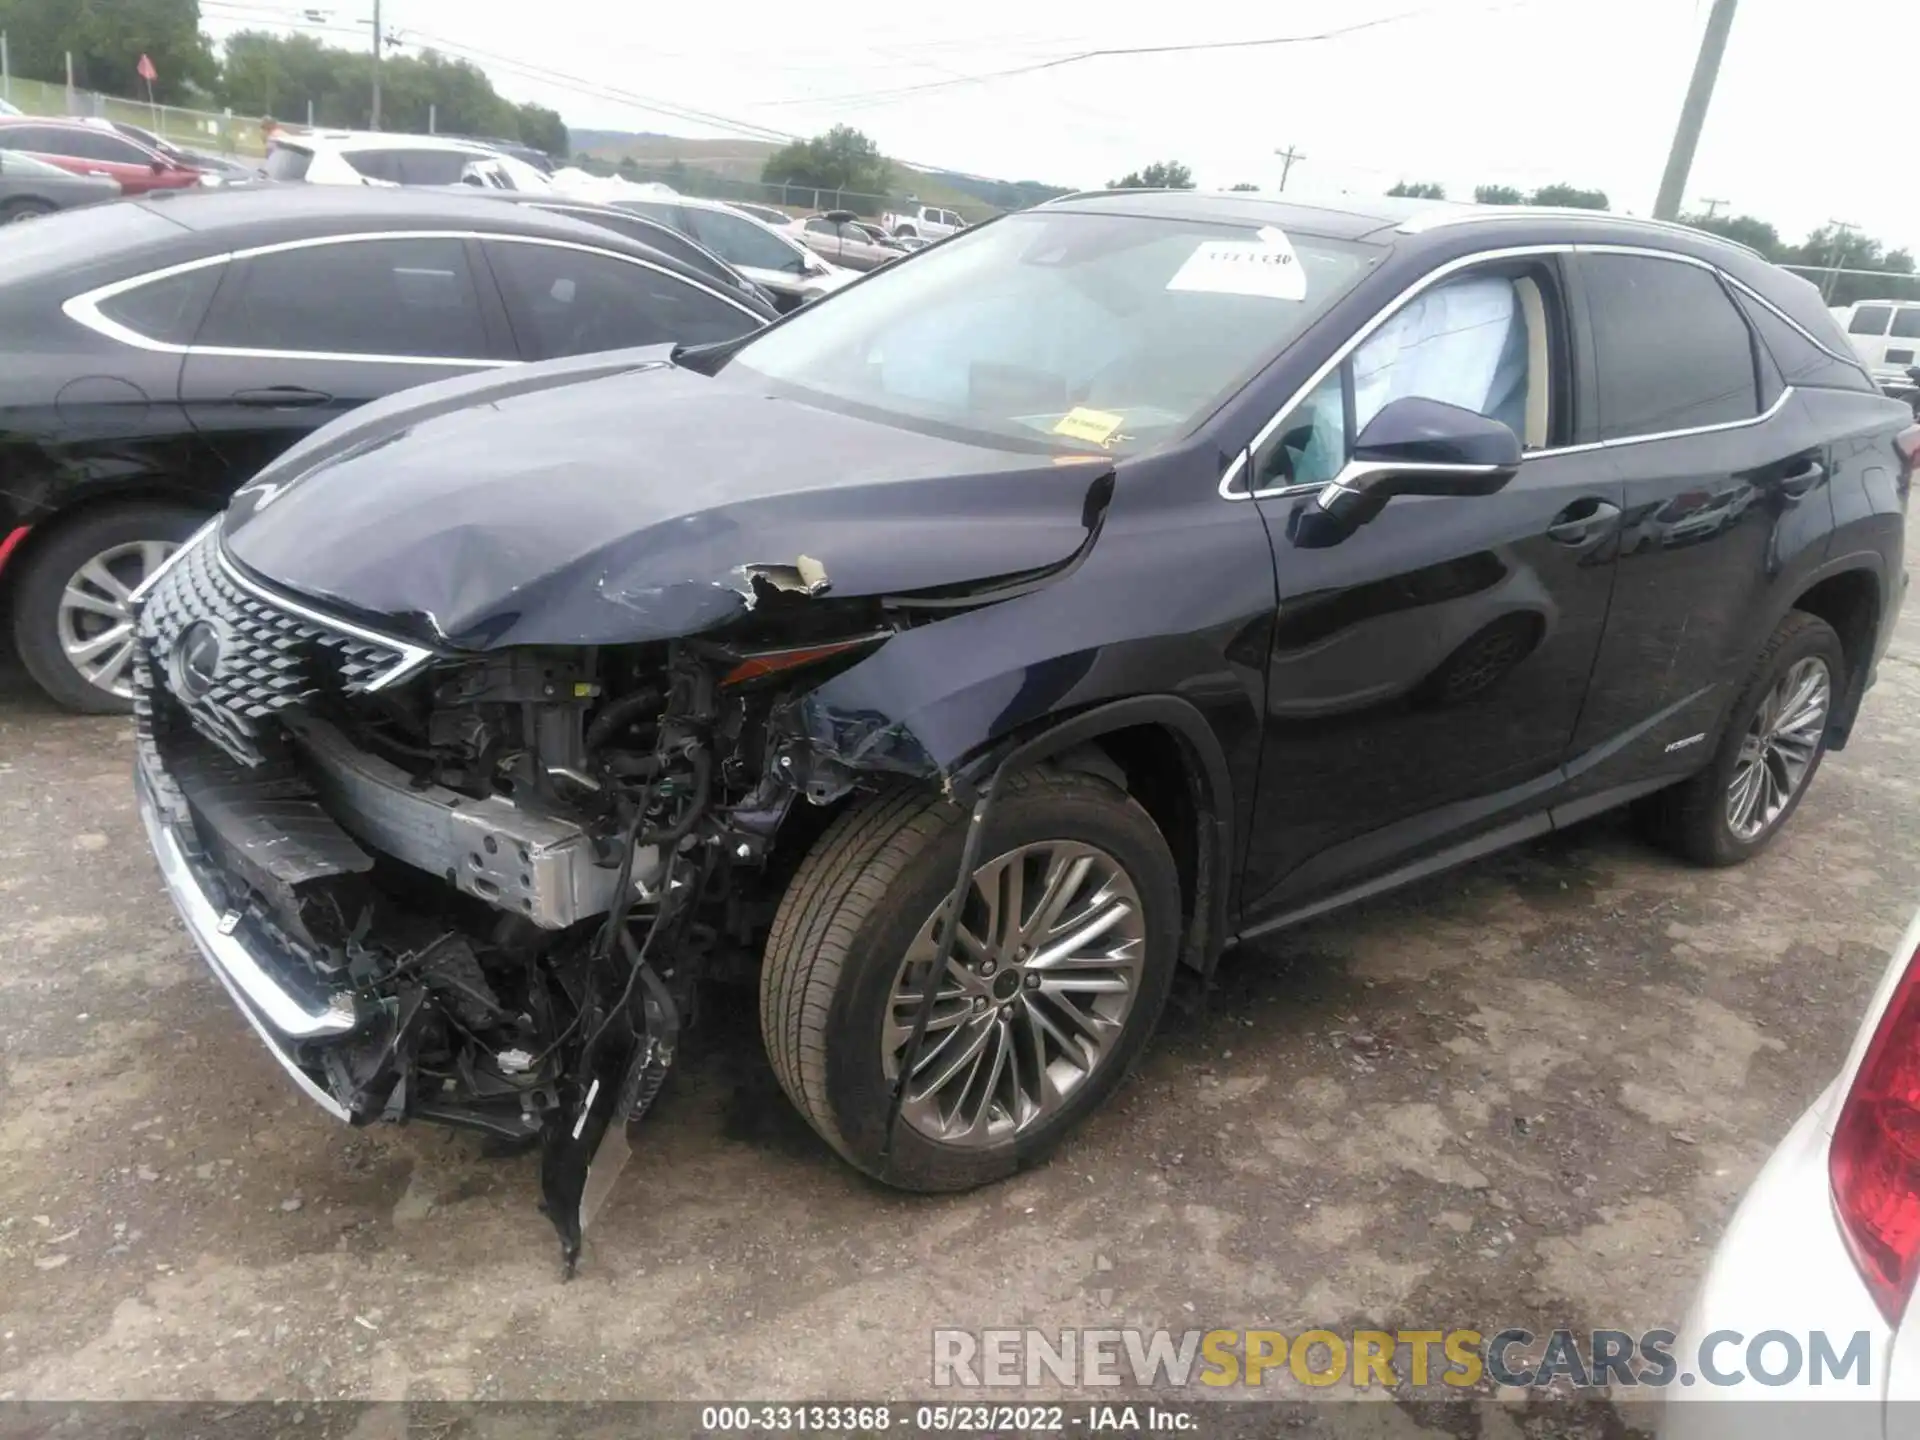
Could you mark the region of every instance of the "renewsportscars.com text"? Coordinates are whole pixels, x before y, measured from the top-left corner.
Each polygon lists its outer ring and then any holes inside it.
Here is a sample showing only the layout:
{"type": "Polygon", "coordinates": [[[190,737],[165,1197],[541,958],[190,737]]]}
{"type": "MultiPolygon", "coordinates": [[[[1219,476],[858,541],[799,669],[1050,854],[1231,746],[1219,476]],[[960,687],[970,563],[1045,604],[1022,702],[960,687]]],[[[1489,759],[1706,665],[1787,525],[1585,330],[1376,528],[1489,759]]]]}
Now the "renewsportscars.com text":
{"type": "Polygon", "coordinates": [[[1310,1329],[1292,1335],[1268,1329],[1166,1331],[1117,1328],[1051,1331],[1025,1329],[935,1330],[932,1339],[932,1384],[940,1388],[1040,1387],[1204,1387],[1215,1392],[1292,1381],[1311,1387],[1477,1386],[1483,1382],[1516,1387],[1827,1386],[1871,1387],[1872,1348],[1869,1333],[1716,1332],[1703,1338],[1693,1355],[1679,1355],[1672,1330],[1557,1330],[1542,1336],[1518,1327],[1487,1333],[1467,1328],[1399,1331],[1310,1329]]]}

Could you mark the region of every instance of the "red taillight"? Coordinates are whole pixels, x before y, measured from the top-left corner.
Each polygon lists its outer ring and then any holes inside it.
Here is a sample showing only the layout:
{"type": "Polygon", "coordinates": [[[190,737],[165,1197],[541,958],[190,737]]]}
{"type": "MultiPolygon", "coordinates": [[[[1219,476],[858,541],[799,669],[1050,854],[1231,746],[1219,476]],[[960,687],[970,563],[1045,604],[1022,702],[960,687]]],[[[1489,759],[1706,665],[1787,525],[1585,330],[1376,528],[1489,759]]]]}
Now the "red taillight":
{"type": "Polygon", "coordinates": [[[31,527],[21,526],[0,537],[0,568],[3,568],[14,551],[25,539],[31,527]]]}
{"type": "Polygon", "coordinates": [[[1920,1269],[1920,962],[1917,954],[1897,984],[1854,1079],[1835,1130],[1828,1158],[1833,1199],[1842,1234],[1861,1275],[1888,1323],[1898,1325],[1920,1269]]]}

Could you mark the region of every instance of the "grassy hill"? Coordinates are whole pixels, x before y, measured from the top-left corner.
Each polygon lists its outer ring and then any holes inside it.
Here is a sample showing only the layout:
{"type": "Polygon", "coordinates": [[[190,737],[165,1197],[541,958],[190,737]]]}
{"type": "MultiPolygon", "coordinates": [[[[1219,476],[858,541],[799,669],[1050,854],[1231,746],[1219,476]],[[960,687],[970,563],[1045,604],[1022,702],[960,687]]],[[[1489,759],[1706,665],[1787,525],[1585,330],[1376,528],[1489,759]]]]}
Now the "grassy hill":
{"type": "MultiPolygon", "coordinates": [[[[814,205],[812,192],[795,187],[783,195],[780,186],[762,186],[760,176],[767,159],[780,147],[774,143],[740,139],[692,139],[653,133],[576,129],[571,132],[574,151],[615,165],[629,157],[639,169],[639,179],[659,180],[689,194],[762,201],[798,209],[822,208],[832,202],[830,191],[814,205]]],[[[914,197],[921,203],[952,209],[975,221],[1064,191],[1030,182],[1012,183],[943,172],[917,170],[894,161],[890,201],[914,197]]],[[[850,196],[849,208],[862,209],[850,196]]]]}

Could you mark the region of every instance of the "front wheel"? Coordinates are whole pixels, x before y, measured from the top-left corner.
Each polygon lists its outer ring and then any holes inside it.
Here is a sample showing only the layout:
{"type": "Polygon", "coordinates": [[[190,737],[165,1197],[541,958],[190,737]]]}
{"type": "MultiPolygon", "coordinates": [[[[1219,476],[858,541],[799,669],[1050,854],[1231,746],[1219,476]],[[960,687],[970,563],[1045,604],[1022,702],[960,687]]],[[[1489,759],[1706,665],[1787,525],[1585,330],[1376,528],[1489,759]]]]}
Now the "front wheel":
{"type": "Polygon", "coordinates": [[[21,197],[0,205],[0,225],[27,221],[54,212],[57,207],[48,202],[29,197],[21,197]]]}
{"type": "Polygon", "coordinates": [[[1709,867],[1737,864],[1766,848],[1799,806],[1825,754],[1828,720],[1849,679],[1845,652],[1834,629],[1818,617],[1797,610],[1789,614],[1760,653],[1732,707],[1712,763],[1689,780],[1651,798],[1641,813],[1654,838],[1685,858],[1709,867]]]}
{"type": "Polygon", "coordinates": [[[1004,1177],[1040,1159],[1113,1092],[1143,1049],[1166,1000],[1179,943],[1179,880],[1165,840],[1141,806],[1107,781],[1083,774],[1038,769],[1008,778],[991,813],[952,951],[889,1150],[885,1142],[891,1100],[946,915],[966,829],[964,812],[933,794],[905,788],[862,802],[836,820],[806,858],[778,908],[761,979],[761,1027],[772,1065],[789,1097],[823,1138],[856,1167],[887,1183],[918,1191],[955,1191],[1004,1177]]]}

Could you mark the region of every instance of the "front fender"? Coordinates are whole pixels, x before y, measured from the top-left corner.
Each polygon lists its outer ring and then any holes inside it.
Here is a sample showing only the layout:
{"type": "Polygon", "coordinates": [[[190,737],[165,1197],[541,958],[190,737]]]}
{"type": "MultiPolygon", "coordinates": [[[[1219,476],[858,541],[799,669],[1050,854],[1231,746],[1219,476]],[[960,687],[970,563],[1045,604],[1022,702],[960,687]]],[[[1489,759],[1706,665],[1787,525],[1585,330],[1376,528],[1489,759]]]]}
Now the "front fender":
{"type": "MultiPolygon", "coordinates": [[[[1163,497],[1123,476],[1097,543],[1071,574],[1014,598],[903,630],[867,658],[798,700],[794,717],[814,754],[853,771],[905,773],[945,784],[966,783],[973,762],[1044,734],[1059,733],[1063,748],[1102,730],[1157,723],[1176,731],[1195,753],[1231,846],[1245,842],[1257,775],[1268,649],[1275,604],[1271,554],[1263,524],[1253,508],[1187,496],[1163,497]]],[[[1219,874],[1237,887],[1240,855],[1230,849],[1219,874]]]]}

